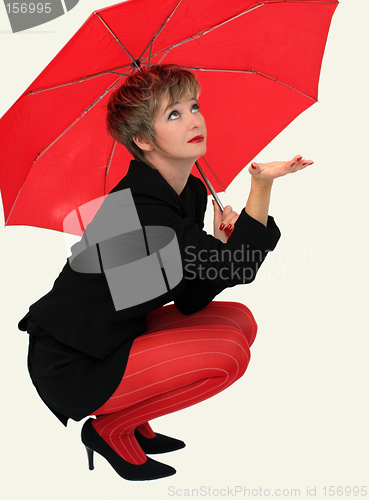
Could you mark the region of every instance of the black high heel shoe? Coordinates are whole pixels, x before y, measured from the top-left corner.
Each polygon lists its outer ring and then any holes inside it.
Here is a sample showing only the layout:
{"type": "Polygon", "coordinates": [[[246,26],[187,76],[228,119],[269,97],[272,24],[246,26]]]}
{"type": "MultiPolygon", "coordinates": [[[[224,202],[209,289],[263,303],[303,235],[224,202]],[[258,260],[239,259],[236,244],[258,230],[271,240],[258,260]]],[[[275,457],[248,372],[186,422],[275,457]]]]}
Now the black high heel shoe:
{"type": "Polygon", "coordinates": [[[142,449],[146,454],[156,454],[165,453],[173,451],[184,448],[186,446],[184,442],[180,440],[173,438],[157,433],[154,438],[147,438],[143,436],[136,430],[134,432],[135,437],[142,449]]]}
{"type": "Polygon", "coordinates": [[[134,481],[158,479],[164,477],[170,476],[176,473],[176,470],[170,466],[156,461],[148,457],[145,463],[138,465],[132,464],[119,456],[96,431],[92,425],[93,419],[89,418],[82,427],[81,435],[81,439],[87,450],[89,467],[90,470],[94,470],[93,457],[94,450],[105,458],[119,475],[125,479],[134,481]]]}

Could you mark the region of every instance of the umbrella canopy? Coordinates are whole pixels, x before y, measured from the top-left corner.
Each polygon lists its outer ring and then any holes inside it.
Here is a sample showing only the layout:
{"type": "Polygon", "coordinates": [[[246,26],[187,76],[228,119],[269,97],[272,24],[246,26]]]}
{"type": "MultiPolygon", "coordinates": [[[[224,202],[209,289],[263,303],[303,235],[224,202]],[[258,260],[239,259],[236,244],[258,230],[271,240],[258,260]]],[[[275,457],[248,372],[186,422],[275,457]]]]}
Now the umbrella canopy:
{"type": "Polygon", "coordinates": [[[338,0],[273,0],[258,2],[253,0],[164,0],[153,2],[147,0],[131,0],[94,12],[45,69],[0,120],[0,183],[6,224],[38,226],[63,231],[63,219],[76,208],[109,192],[125,174],[131,158],[127,150],[108,136],[105,125],[106,106],[112,91],[124,82],[125,78],[140,67],[161,63],[175,63],[193,70],[199,79],[202,89],[200,104],[208,127],[207,156],[198,160],[217,191],[226,188],[243,167],[297,116],[317,101],[319,75],[331,18],[338,4],[338,0]]]}

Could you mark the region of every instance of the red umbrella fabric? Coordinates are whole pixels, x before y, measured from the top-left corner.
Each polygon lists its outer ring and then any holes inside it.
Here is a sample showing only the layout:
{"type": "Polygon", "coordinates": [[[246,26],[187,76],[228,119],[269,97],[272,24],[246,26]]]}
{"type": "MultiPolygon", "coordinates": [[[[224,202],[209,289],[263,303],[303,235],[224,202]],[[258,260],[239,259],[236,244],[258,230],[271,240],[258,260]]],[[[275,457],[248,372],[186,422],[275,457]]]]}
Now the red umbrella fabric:
{"type": "MultiPolygon", "coordinates": [[[[124,147],[114,142],[107,134],[105,126],[106,105],[110,95],[136,68],[159,63],[177,63],[196,72],[202,88],[199,102],[207,123],[208,145],[206,159],[198,160],[217,191],[227,187],[244,166],[250,161],[297,116],[317,101],[320,70],[331,19],[338,4],[338,0],[273,0],[258,2],[254,0],[165,0],[156,3],[145,0],[130,0],[93,13],[65,46],[2,118],[0,122],[0,184],[6,225],[29,225],[63,231],[63,219],[77,207],[110,191],[126,172],[131,157],[124,147]]],[[[195,167],[192,174],[199,175],[195,167]]]]}

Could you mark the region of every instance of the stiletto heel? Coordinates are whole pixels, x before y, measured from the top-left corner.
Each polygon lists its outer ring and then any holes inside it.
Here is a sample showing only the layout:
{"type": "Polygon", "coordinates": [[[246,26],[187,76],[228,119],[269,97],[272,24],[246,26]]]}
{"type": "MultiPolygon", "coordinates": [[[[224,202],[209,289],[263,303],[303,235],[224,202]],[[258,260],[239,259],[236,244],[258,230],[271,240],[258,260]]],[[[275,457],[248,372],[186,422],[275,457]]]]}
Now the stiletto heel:
{"type": "Polygon", "coordinates": [[[89,470],[94,470],[94,466],[93,453],[94,450],[86,446],[85,447],[87,452],[88,458],[88,462],[89,470]]]}
{"type": "Polygon", "coordinates": [[[161,463],[149,458],[143,464],[137,465],[131,463],[125,460],[112,449],[108,444],[96,431],[92,425],[93,419],[89,418],[84,424],[82,428],[81,437],[82,441],[85,446],[87,451],[90,471],[94,468],[93,463],[93,451],[97,452],[105,458],[119,475],[125,479],[130,480],[150,480],[170,476],[176,473],[175,469],[165,464],[161,463]]]}

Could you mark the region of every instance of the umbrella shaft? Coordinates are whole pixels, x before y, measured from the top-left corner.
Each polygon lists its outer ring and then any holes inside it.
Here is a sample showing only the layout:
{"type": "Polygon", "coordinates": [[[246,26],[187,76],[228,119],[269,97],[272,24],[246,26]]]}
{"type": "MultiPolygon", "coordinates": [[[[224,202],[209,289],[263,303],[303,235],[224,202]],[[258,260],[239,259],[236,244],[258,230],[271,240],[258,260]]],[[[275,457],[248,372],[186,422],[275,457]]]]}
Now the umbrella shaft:
{"type": "Polygon", "coordinates": [[[204,180],[205,184],[206,184],[222,212],[223,212],[224,208],[215,190],[211,184],[209,180],[206,176],[203,170],[200,166],[196,160],[195,164],[204,180]]]}

